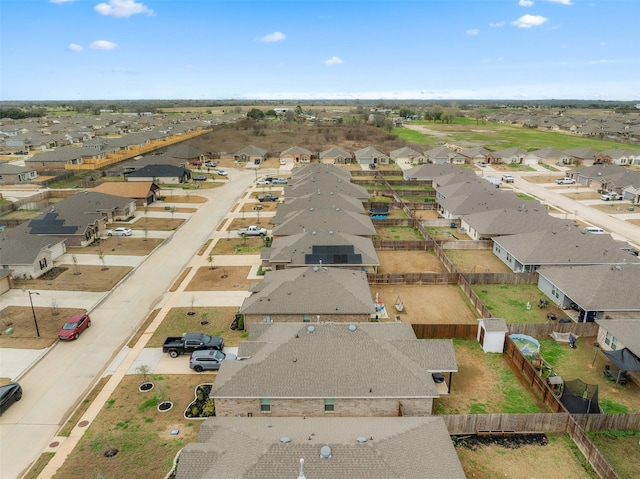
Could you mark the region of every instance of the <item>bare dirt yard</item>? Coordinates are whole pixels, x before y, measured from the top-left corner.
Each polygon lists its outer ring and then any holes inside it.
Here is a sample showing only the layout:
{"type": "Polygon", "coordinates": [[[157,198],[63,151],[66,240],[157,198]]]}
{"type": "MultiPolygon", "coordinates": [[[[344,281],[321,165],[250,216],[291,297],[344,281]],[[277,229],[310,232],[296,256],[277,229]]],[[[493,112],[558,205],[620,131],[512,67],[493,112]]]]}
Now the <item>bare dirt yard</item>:
{"type": "Polygon", "coordinates": [[[494,273],[509,272],[509,268],[494,254],[492,250],[444,250],[447,256],[460,272],[479,273],[490,272],[494,273]]]}
{"type": "Polygon", "coordinates": [[[264,245],[264,241],[263,238],[250,237],[248,238],[238,238],[222,239],[217,242],[212,251],[214,255],[239,254],[260,254],[260,251],[264,245]]]}
{"type": "Polygon", "coordinates": [[[629,214],[629,209],[632,205],[630,203],[617,201],[618,202],[607,202],[607,204],[590,205],[592,206],[590,207],[598,210],[612,215],[621,214],[629,214]]]}
{"type": "Polygon", "coordinates": [[[104,254],[113,255],[122,255],[145,256],[152,252],[164,240],[157,238],[146,238],[120,237],[112,237],[101,239],[86,247],[67,247],[67,254],[97,254],[100,249],[104,254]]]}
{"type": "Polygon", "coordinates": [[[442,264],[432,251],[376,251],[380,262],[379,273],[423,272],[446,272],[442,264]]]}
{"type": "Polygon", "coordinates": [[[73,265],[63,264],[52,269],[37,279],[25,280],[15,280],[15,287],[33,290],[90,291],[98,292],[111,290],[132,268],[121,266],[109,266],[107,261],[105,266],[79,265],[73,265]]]}
{"type": "MultiPolygon", "coordinates": [[[[35,307],[33,312],[30,307],[9,306],[0,311],[0,323],[2,330],[0,337],[0,348],[42,349],[49,346],[58,339],[58,333],[68,318],[73,314],[84,311],[84,309],[45,307],[35,307]],[[40,336],[39,338],[36,333],[34,317],[34,311],[40,336]],[[13,328],[12,332],[7,335],[7,328],[13,328]]],[[[37,303],[37,295],[32,299],[37,303]]]]}
{"type": "Polygon", "coordinates": [[[249,287],[251,282],[247,277],[250,271],[250,266],[242,267],[214,267],[215,268],[205,267],[199,268],[191,282],[186,286],[185,291],[228,291],[241,290],[246,291],[249,287]]]}
{"type": "MultiPolygon", "coordinates": [[[[150,231],[154,230],[159,231],[170,231],[175,230],[186,220],[182,219],[141,217],[131,224],[126,225],[133,230],[145,230],[150,231]]],[[[108,228],[113,228],[119,225],[122,226],[122,224],[111,224],[108,228]]]]}
{"type": "Polygon", "coordinates": [[[436,210],[414,210],[414,214],[416,218],[421,220],[432,219],[436,219],[440,218],[440,217],[436,210]]]}
{"type": "Polygon", "coordinates": [[[543,183],[555,183],[555,180],[565,176],[557,173],[550,173],[546,175],[530,175],[532,176],[527,175],[522,177],[525,181],[538,184],[543,183]]]}
{"type": "Polygon", "coordinates": [[[379,298],[385,305],[387,312],[392,320],[397,314],[402,322],[426,324],[477,324],[476,318],[479,316],[462,291],[458,286],[440,285],[374,285],[370,288],[375,301],[375,294],[379,293],[379,298]],[[405,306],[403,312],[397,312],[394,307],[399,297],[405,306]]]}

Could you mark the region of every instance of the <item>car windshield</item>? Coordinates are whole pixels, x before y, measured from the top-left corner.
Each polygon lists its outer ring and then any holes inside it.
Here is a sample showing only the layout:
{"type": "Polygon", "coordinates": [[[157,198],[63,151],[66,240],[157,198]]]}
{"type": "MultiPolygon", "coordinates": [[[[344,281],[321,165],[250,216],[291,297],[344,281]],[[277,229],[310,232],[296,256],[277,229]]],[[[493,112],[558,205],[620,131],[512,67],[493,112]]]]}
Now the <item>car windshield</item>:
{"type": "Polygon", "coordinates": [[[76,328],[77,324],[78,323],[73,323],[67,322],[69,323],[65,323],[62,329],[65,330],[72,330],[76,328]]]}
{"type": "Polygon", "coordinates": [[[220,352],[221,351],[214,350],[212,355],[213,357],[214,358],[219,361],[223,359],[224,359],[225,356],[224,353],[220,352]]]}
{"type": "Polygon", "coordinates": [[[212,337],[206,334],[203,334],[202,337],[202,342],[205,344],[211,343],[212,337]]]}

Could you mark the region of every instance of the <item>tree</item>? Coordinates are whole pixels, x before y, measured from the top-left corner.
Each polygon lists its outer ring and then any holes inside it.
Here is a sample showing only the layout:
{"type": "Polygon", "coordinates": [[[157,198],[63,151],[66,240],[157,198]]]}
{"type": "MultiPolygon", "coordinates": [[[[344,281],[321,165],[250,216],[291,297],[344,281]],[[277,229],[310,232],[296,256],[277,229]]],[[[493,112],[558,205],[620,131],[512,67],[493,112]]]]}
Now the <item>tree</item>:
{"type": "Polygon", "coordinates": [[[213,254],[211,253],[210,252],[207,258],[208,261],[210,266],[209,267],[211,270],[215,269],[214,258],[213,254]]]}
{"type": "Polygon", "coordinates": [[[102,263],[103,265],[102,269],[103,271],[108,269],[106,265],[106,259],[104,253],[102,249],[98,249],[97,252],[98,257],[102,263]]]}
{"type": "Polygon", "coordinates": [[[263,119],[265,115],[263,111],[259,109],[255,108],[252,108],[247,114],[247,118],[250,118],[255,120],[259,120],[263,119]]]}

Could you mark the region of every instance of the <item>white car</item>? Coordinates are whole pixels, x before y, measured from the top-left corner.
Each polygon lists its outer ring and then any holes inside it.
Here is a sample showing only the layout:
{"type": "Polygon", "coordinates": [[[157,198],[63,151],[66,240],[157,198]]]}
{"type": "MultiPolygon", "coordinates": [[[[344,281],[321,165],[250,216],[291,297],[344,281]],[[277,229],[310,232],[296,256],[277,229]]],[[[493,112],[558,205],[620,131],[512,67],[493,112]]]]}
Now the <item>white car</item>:
{"type": "Polygon", "coordinates": [[[514,178],[513,176],[509,174],[504,174],[506,175],[502,175],[502,181],[504,181],[506,183],[512,183],[514,182],[514,178]]]}
{"type": "Polygon", "coordinates": [[[625,197],[623,195],[615,192],[609,192],[602,195],[601,195],[600,199],[604,201],[617,200],[621,200],[625,197]]]}
{"type": "Polygon", "coordinates": [[[556,183],[559,184],[563,185],[564,184],[575,184],[576,182],[575,178],[565,177],[564,178],[560,178],[556,179],[556,183]]]}
{"type": "Polygon", "coordinates": [[[280,165],[286,165],[286,160],[284,159],[280,159],[280,165]]]}
{"type": "Polygon", "coordinates": [[[217,170],[217,172],[216,173],[221,176],[228,176],[227,172],[224,170],[217,170]]]}
{"type": "Polygon", "coordinates": [[[257,185],[269,185],[271,182],[269,180],[265,179],[261,179],[256,182],[257,185]]]}
{"type": "Polygon", "coordinates": [[[117,227],[119,228],[112,229],[107,231],[107,235],[110,236],[131,236],[133,231],[129,228],[121,227],[117,227]]]}

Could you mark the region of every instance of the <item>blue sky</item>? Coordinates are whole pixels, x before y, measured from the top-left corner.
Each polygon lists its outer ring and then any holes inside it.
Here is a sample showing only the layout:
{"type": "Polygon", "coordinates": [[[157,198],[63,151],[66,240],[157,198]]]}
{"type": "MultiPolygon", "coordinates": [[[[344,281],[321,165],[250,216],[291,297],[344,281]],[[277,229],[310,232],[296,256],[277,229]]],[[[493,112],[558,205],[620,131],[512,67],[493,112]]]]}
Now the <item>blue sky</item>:
{"type": "Polygon", "coordinates": [[[0,0],[0,100],[180,99],[552,99],[640,100],[640,41],[635,30],[640,14],[640,0],[280,0],[0,0]]]}

